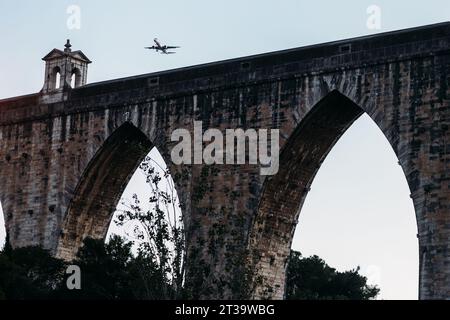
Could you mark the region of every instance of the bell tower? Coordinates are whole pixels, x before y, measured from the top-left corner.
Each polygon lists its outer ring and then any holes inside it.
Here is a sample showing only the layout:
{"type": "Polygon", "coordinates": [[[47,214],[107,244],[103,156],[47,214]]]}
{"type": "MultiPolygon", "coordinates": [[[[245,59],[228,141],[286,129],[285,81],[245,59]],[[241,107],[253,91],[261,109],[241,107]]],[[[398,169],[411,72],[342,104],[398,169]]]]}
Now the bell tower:
{"type": "Polygon", "coordinates": [[[70,88],[76,88],[85,85],[87,81],[87,74],[88,66],[91,62],[83,52],[79,50],[77,51],[72,51],[69,38],[63,51],[55,48],[41,59],[45,61],[45,78],[44,85],[42,92],[47,94],[60,92],[70,88]]]}

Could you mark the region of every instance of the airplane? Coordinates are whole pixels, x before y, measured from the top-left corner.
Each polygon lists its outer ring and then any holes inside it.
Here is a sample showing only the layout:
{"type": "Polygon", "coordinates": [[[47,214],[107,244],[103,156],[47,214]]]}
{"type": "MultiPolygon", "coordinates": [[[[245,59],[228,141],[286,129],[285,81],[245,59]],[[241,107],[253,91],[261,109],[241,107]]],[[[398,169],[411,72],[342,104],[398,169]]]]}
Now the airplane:
{"type": "Polygon", "coordinates": [[[145,47],[145,49],[155,50],[158,51],[156,52],[161,51],[161,54],[173,54],[177,52],[170,52],[166,50],[170,49],[181,48],[178,46],[171,46],[161,45],[156,37],[155,39],[154,37],[154,41],[156,45],[154,45],[150,47],[145,47]]]}

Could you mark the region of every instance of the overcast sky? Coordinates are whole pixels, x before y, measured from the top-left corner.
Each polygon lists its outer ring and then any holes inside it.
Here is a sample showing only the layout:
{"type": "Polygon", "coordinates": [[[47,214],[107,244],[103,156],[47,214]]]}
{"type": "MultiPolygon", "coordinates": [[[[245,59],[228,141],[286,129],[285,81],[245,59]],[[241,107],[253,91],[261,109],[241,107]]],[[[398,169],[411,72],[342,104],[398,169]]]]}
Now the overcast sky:
{"type": "MultiPolygon", "coordinates": [[[[0,99],[39,91],[43,86],[44,64],[41,58],[55,47],[62,49],[67,37],[71,39],[74,51],[80,49],[94,62],[90,65],[88,80],[93,82],[294,47],[446,21],[450,18],[450,1],[431,0],[414,3],[410,1],[369,1],[361,0],[345,1],[255,0],[239,1],[235,0],[219,1],[204,0],[176,1],[122,1],[0,0],[0,99]],[[151,44],[154,36],[169,44],[182,46],[176,55],[159,55],[142,48],[151,44]],[[376,4],[381,10],[381,29],[375,30],[367,28],[367,8],[376,4]],[[77,5],[81,11],[81,29],[69,29],[67,9],[71,5],[77,5]]],[[[341,271],[360,265],[362,272],[381,287],[381,299],[417,299],[418,257],[416,231],[413,208],[405,178],[393,152],[383,135],[369,117],[363,116],[344,135],[326,159],[313,184],[300,217],[293,247],[306,255],[316,254],[341,271]]],[[[126,194],[130,194],[141,187],[137,176],[127,188],[126,194]]],[[[0,242],[4,235],[3,216],[0,220],[0,242]]]]}

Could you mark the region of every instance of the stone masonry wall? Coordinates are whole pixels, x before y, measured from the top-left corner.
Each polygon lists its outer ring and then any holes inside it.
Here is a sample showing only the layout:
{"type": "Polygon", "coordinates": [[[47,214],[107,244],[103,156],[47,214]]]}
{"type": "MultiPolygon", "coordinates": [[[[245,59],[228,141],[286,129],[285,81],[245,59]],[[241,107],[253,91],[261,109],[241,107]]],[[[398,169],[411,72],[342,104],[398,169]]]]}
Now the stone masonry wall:
{"type": "Polygon", "coordinates": [[[49,97],[41,93],[0,101],[0,193],[7,229],[13,246],[41,245],[65,259],[71,259],[85,236],[104,237],[116,204],[139,161],[155,145],[162,154],[176,182],[184,216],[188,254],[186,280],[195,298],[283,298],[285,270],[293,234],[307,192],[320,165],[334,144],[356,118],[365,112],[374,120],[394,149],[408,181],[417,218],[420,261],[420,299],[450,298],[450,180],[449,109],[450,23],[432,26],[231,60],[182,69],[109,81],[67,90],[61,97],[49,97]],[[276,176],[260,176],[258,165],[173,165],[169,154],[175,143],[170,140],[173,129],[186,128],[192,132],[194,120],[203,120],[203,130],[210,128],[226,129],[244,128],[280,129],[280,170],[276,176]],[[258,280],[254,289],[248,279],[258,280]]]}

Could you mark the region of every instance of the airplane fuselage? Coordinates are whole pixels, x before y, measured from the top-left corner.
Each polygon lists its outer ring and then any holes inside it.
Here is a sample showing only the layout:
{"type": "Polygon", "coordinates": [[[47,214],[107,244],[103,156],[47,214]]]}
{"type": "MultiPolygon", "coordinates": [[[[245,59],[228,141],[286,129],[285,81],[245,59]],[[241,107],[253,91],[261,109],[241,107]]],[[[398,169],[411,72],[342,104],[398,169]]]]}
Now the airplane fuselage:
{"type": "Polygon", "coordinates": [[[150,47],[145,47],[148,49],[153,49],[157,51],[157,52],[161,51],[161,53],[166,54],[176,53],[174,52],[168,52],[167,49],[171,49],[178,48],[180,47],[174,46],[161,45],[157,38],[154,38],[153,40],[155,44],[154,46],[150,47]]]}

